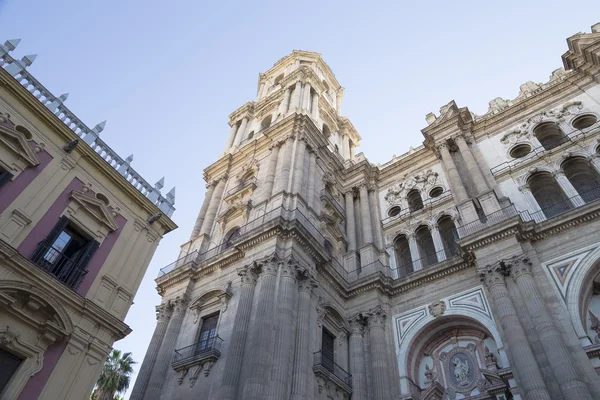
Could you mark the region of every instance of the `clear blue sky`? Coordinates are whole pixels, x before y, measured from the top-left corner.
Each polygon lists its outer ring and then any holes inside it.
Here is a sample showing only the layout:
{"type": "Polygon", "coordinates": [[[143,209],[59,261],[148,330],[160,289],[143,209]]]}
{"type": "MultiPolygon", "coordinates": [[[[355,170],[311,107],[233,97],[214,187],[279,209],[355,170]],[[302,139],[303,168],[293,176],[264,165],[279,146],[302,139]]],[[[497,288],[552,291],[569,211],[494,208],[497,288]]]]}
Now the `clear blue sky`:
{"type": "Polygon", "coordinates": [[[486,111],[489,100],[497,97],[514,98],[524,81],[546,82],[552,70],[562,66],[560,57],[566,49],[565,38],[579,31],[588,31],[600,18],[600,2],[581,0],[569,5],[563,1],[505,1],[483,7],[487,2],[399,2],[333,1],[271,2],[111,0],[97,1],[0,0],[0,40],[19,38],[24,39],[13,55],[39,54],[30,71],[55,94],[71,93],[66,105],[90,126],[108,119],[102,138],[124,157],[134,152],[133,166],[151,183],[166,175],[165,191],[177,185],[177,210],[173,218],[181,228],[165,237],[158,249],[127,318],[134,333],[114,346],[131,352],[140,363],[155,326],[154,307],[160,300],[153,281],[159,269],[177,258],[179,245],[187,240],[204,195],[203,168],[212,163],[223,150],[229,131],[228,114],[256,96],[258,74],[295,48],[320,52],[346,90],[342,111],[351,120],[363,138],[360,150],[373,162],[384,162],[422,143],[421,129],[426,126],[424,116],[453,99],[461,106],[467,106],[478,115],[486,111]]]}

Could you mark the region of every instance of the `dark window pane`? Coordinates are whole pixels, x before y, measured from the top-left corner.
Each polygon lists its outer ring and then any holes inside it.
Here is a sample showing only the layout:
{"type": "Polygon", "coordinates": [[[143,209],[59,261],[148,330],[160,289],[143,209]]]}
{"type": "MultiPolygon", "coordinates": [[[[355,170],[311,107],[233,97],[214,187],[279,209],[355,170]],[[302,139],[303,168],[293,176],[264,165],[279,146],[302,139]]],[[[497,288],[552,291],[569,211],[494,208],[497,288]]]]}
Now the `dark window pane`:
{"type": "Polygon", "coordinates": [[[12,354],[0,349],[0,394],[8,384],[11,378],[17,370],[21,362],[21,359],[12,354]]]}

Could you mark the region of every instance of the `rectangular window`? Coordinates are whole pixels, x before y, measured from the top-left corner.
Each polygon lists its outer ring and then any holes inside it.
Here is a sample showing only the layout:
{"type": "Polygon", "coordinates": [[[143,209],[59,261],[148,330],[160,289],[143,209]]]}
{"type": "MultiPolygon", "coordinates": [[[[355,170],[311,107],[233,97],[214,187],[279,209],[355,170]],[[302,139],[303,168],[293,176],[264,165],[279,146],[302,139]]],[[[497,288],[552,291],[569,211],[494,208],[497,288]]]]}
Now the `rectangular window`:
{"type": "Polygon", "coordinates": [[[75,289],[87,272],[86,267],[88,263],[99,246],[98,242],[87,237],[78,231],[76,227],[69,220],[66,216],[63,216],[44,240],[39,243],[32,257],[32,261],[46,271],[71,288],[75,289]]]}
{"type": "Polygon", "coordinates": [[[19,357],[0,349],[0,392],[1,394],[8,384],[10,380],[15,373],[19,367],[22,361],[19,357]]]}
{"type": "Polygon", "coordinates": [[[321,347],[322,355],[322,365],[331,372],[335,371],[334,370],[334,348],[335,336],[330,333],[330,332],[323,328],[322,333],[322,349],[321,347]]]}
{"type": "Polygon", "coordinates": [[[12,179],[13,175],[4,169],[0,167],[0,188],[1,188],[8,183],[12,179]]]}
{"type": "Polygon", "coordinates": [[[202,318],[202,323],[200,332],[198,338],[198,352],[209,350],[213,349],[216,333],[218,320],[219,318],[219,313],[211,315],[202,318]]]}

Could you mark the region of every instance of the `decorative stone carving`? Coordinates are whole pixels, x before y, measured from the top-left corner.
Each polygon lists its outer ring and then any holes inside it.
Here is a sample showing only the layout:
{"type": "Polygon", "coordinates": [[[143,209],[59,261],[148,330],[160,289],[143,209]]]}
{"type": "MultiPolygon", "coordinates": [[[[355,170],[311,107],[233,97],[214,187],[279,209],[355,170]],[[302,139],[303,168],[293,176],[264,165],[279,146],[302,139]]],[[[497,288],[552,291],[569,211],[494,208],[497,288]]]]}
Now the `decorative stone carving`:
{"type": "Polygon", "coordinates": [[[375,328],[377,327],[384,328],[386,317],[387,317],[385,312],[381,306],[378,306],[368,312],[364,315],[369,329],[375,328]]]}
{"type": "Polygon", "coordinates": [[[4,113],[0,112],[0,123],[5,123],[10,122],[10,115],[8,113],[4,113]]]}
{"type": "Polygon", "coordinates": [[[446,309],[446,305],[444,301],[440,300],[440,301],[428,305],[429,313],[435,318],[439,317],[439,316],[443,315],[446,309]]]}
{"type": "Polygon", "coordinates": [[[358,314],[348,320],[348,322],[350,329],[351,334],[360,335],[362,336],[364,332],[365,321],[362,315],[358,314]]]}
{"type": "Polygon", "coordinates": [[[494,286],[500,284],[505,284],[505,277],[510,274],[510,268],[502,261],[501,261],[492,265],[488,265],[482,268],[478,272],[481,281],[484,282],[487,288],[490,289],[494,286]]]}
{"type": "Polygon", "coordinates": [[[417,189],[421,191],[424,191],[434,186],[438,183],[438,173],[432,171],[432,170],[428,170],[423,173],[418,173],[404,178],[404,180],[399,182],[390,188],[388,190],[384,198],[391,205],[400,203],[400,200],[405,197],[408,192],[413,189],[417,189]]]}
{"type": "Polygon", "coordinates": [[[502,136],[500,140],[501,143],[507,145],[511,145],[517,142],[521,137],[529,138],[528,132],[529,131],[520,129],[516,129],[509,132],[502,136]]]}
{"type": "Polygon", "coordinates": [[[456,347],[448,352],[442,352],[440,355],[440,360],[445,371],[447,386],[446,393],[449,399],[454,399],[457,393],[468,394],[476,387],[483,391],[485,384],[485,380],[480,371],[476,360],[475,345],[471,343],[466,347],[456,347]]]}
{"type": "Polygon", "coordinates": [[[0,344],[6,345],[10,345],[13,341],[18,339],[20,335],[19,333],[15,331],[7,325],[5,330],[2,332],[0,332],[0,344]]]}
{"type": "Polygon", "coordinates": [[[157,322],[166,322],[170,319],[172,312],[172,308],[169,303],[164,303],[156,307],[156,314],[157,322]]]}
{"type": "Polygon", "coordinates": [[[242,286],[249,284],[256,285],[258,276],[257,273],[257,269],[255,263],[252,263],[241,268],[237,270],[238,277],[239,275],[242,286]]]}
{"type": "Polygon", "coordinates": [[[426,369],[424,373],[426,379],[425,384],[427,386],[431,385],[431,383],[435,382],[437,379],[437,375],[434,371],[432,367],[431,369],[428,364],[425,365],[426,369]]]}
{"type": "Polygon", "coordinates": [[[497,368],[497,364],[495,355],[491,352],[487,346],[485,346],[484,353],[485,362],[487,370],[496,370],[497,368]]]}
{"type": "Polygon", "coordinates": [[[596,345],[600,343],[600,321],[597,316],[593,314],[591,310],[588,310],[591,322],[590,329],[596,333],[595,338],[594,336],[593,341],[596,345]]]}
{"type": "Polygon", "coordinates": [[[532,264],[527,254],[523,254],[525,255],[516,256],[509,260],[504,262],[509,266],[512,277],[516,280],[521,276],[525,274],[532,274],[531,270],[532,264]]]}

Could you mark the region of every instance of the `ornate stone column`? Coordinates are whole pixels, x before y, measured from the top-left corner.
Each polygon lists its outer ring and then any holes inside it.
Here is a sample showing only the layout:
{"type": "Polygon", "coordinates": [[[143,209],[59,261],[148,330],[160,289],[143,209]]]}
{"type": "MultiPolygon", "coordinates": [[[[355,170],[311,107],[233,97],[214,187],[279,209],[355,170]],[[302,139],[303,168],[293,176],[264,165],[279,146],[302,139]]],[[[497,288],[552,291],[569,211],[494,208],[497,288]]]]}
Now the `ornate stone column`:
{"type": "Polygon", "coordinates": [[[155,361],[144,398],[149,399],[159,399],[162,387],[168,372],[174,352],[176,343],[189,300],[185,294],[171,301],[173,309],[171,317],[155,361]]]}
{"type": "Polygon", "coordinates": [[[290,98],[292,89],[293,88],[289,87],[284,90],[284,95],[278,111],[278,115],[285,115],[287,112],[289,108],[290,102],[290,98]]]}
{"type": "Polygon", "coordinates": [[[240,379],[240,375],[248,329],[254,294],[257,278],[255,267],[251,264],[244,267],[238,270],[238,274],[241,279],[241,287],[230,341],[228,345],[227,355],[225,359],[225,363],[221,388],[221,395],[219,398],[225,400],[235,400],[237,397],[237,391],[240,379]]]}
{"type": "Polygon", "coordinates": [[[316,124],[319,119],[319,96],[316,92],[312,98],[312,105],[311,109],[313,118],[316,124]]]}
{"type": "Polygon", "coordinates": [[[307,192],[306,196],[309,207],[314,208],[314,203],[316,195],[315,190],[315,185],[316,163],[316,153],[313,148],[309,148],[309,160],[308,179],[308,183],[307,192]]]}
{"type": "Polygon", "coordinates": [[[373,230],[371,218],[371,214],[369,202],[368,190],[366,184],[362,184],[359,188],[360,197],[362,229],[363,237],[363,243],[368,244],[373,243],[373,230]]]}
{"type": "Polygon", "coordinates": [[[299,108],[300,106],[301,97],[302,91],[302,83],[298,80],[295,85],[295,88],[293,94],[292,105],[291,103],[290,109],[299,108]]]}
{"type": "Polygon", "coordinates": [[[422,266],[420,254],[418,248],[418,246],[414,232],[408,235],[409,248],[413,266],[413,271],[417,271],[422,269],[422,266]]]}
{"type": "Polygon", "coordinates": [[[307,113],[311,104],[310,94],[311,90],[311,85],[307,82],[308,83],[304,83],[304,88],[302,107],[307,113]]]}
{"type": "Polygon", "coordinates": [[[228,175],[224,174],[218,181],[206,213],[200,232],[202,234],[210,235],[216,216],[217,212],[222,200],[223,194],[227,179],[228,175]]]}
{"type": "Polygon", "coordinates": [[[135,400],[142,400],[152,372],[164,336],[173,310],[168,302],[156,307],[157,316],[157,324],[137,377],[130,399],[135,400]]]}
{"type": "Polygon", "coordinates": [[[269,200],[273,193],[273,186],[275,181],[277,164],[278,162],[280,148],[283,143],[281,142],[274,142],[270,147],[271,152],[267,169],[267,173],[265,181],[264,195],[264,200],[269,200]]]}
{"type": "Polygon", "coordinates": [[[511,274],[523,298],[531,322],[535,329],[556,379],[566,400],[591,400],[592,397],[585,383],[579,379],[576,368],[561,336],[553,322],[549,312],[537,288],[531,269],[532,264],[527,254],[515,257],[509,262],[511,274]]]}
{"type": "Polygon", "coordinates": [[[365,359],[363,335],[364,331],[364,320],[359,314],[348,321],[351,329],[349,340],[350,352],[350,372],[352,375],[352,400],[367,400],[366,365],[365,359]]]}
{"type": "Polygon", "coordinates": [[[248,339],[249,345],[252,350],[250,364],[252,367],[248,372],[243,388],[244,399],[253,400],[263,400],[266,394],[270,369],[273,360],[272,348],[274,328],[275,293],[277,282],[277,273],[279,266],[279,260],[275,254],[272,257],[264,261],[259,262],[260,271],[256,289],[258,298],[254,312],[255,320],[251,328],[248,339]]]}
{"type": "Polygon", "coordinates": [[[479,195],[489,190],[488,186],[482,173],[478,166],[474,157],[463,135],[458,135],[453,139],[457,145],[471,177],[473,181],[477,195],[479,195]]]}
{"type": "Polygon", "coordinates": [[[468,199],[467,194],[461,179],[455,164],[449,151],[447,143],[443,143],[438,146],[440,154],[441,159],[446,171],[448,175],[448,179],[451,187],[452,193],[456,203],[461,203],[468,199]]]}
{"type": "Polygon", "coordinates": [[[237,131],[233,145],[234,147],[238,147],[242,140],[244,136],[246,129],[248,121],[248,117],[244,117],[238,130],[237,131]]]}
{"type": "Polygon", "coordinates": [[[276,176],[273,192],[272,194],[278,193],[282,191],[287,191],[291,168],[294,135],[290,135],[285,138],[282,145],[282,149],[279,154],[278,163],[278,172],[276,176]]]}
{"type": "Polygon", "coordinates": [[[295,340],[296,342],[293,375],[292,380],[292,391],[291,400],[307,400],[307,394],[314,390],[309,384],[309,374],[312,374],[311,365],[310,332],[310,320],[311,292],[317,286],[315,280],[306,272],[299,276],[299,297],[295,340]]]}
{"type": "Polygon", "coordinates": [[[301,194],[303,189],[304,171],[305,151],[307,146],[306,142],[306,138],[302,136],[297,138],[297,147],[295,161],[295,165],[293,177],[293,186],[292,193],[296,193],[301,194]]]}
{"type": "Polygon", "coordinates": [[[563,191],[569,199],[573,206],[574,207],[579,207],[585,204],[585,203],[577,191],[565,175],[563,171],[561,170],[554,172],[554,176],[557,182],[563,191]]]}
{"type": "Polygon", "coordinates": [[[517,377],[517,382],[524,398],[530,400],[550,400],[551,398],[547,389],[534,355],[530,347],[524,330],[519,320],[505,283],[505,277],[511,273],[503,261],[481,268],[478,272],[481,279],[485,284],[489,292],[494,313],[499,320],[507,343],[507,348],[513,371],[517,377]]]}
{"type": "Polygon", "coordinates": [[[352,188],[344,194],[345,198],[346,225],[346,232],[348,243],[348,251],[356,251],[356,240],[354,206],[354,194],[352,188]]]}
{"type": "Polygon", "coordinates": [[[228,138],[226,146],[225,151],[228,151],[232,146],[234,142],[236,133],[237,131],[237,124],[234,124],[231,128],[229,137],[228,138]]]}
{"type": "Polygon", "coordinates": [[[436,251],[436,255],[438,262],[444,261],[447,257],[439,230],[438,224],[433,224],[431,227],[431,233],[434,245],[436,251]]]}
{"type": "Polygon", "coordinates": [[[192,240],[199,236],[202,225],[206,215],[207,210],[211,201],[214,190],[216,186],[216,181],[212,181],[207,184],[207,190],[200,210],[196,221],[191,235],[189,240],[192,240]]]}
{"type": "Polygon", "coordinates": [[[374,309],[369,311],[365,316],[367,320],[371,353],[371,369],[373,377],[374,400],[388,400],[391,396],[387,360],[387,348],[384,328],[386,319],[386,315],[382,308],[379,306],[374,309]]]}
{"type": "Polygon", "coordinates": [[[274,400],[285,399],[289,392],[288,384],[291,378],[292,368],[294,360],[294,352],[295,340],[294,336],[295,328],[294,324],[295,320],[294,318],[297,302],[298,291],[296,283],[296,277],[299,270],[298,262],[292,257],[291,257],[280,264],[280,279],[277,310],[277,336],[275,344],[273,370],[272,374],[267,398],[274,400]]]}

